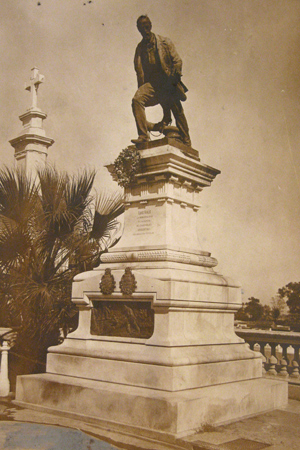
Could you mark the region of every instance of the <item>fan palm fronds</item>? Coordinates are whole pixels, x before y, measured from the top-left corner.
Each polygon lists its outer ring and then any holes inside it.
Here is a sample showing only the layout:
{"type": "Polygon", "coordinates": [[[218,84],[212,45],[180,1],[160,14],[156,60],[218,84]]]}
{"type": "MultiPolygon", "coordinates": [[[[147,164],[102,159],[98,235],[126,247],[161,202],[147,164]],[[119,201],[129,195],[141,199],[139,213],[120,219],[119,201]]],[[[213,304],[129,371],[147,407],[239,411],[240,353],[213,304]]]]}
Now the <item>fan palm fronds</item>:
{"type": "Polygon", "coordinates": [[[26,226],[33,214],[35,207],[35,203],[37,199],[37,188],[30,178],[26,177],[23,172],[18,171],[14,171],[8,168],[0,169],[0,213],[1,215],[13,220],[21,225],[26,226]]]}
{"type": "Polygon", "coordinates": [[[69,320],[74,327],[74,317],[76,309],[71,301],[71,291],[72,279],[77,273],[91,269],[100,263],[100,255],[113,241],[112,235],[120,228],[117,218],[124,210],[122,195],[104,192],[94,200],[91,194],[96,172],[85,170],[73,176],[59,172],[54,168],[49,167],[38,172],[36,180],[26,177],[23,173],[6,168],[0,169],[0,306],[16,315],[21,326],[18,335],[18,345],[29,357],[31,352],[45,355],[46,349],[49,343],[54,344],[59,335],[58,328],[62,328],[65,334],[70,327],[69,320]]]}
{"type": "Polygon", "coordinates": [[[97,197],[95,205],[95,211],[92,230],[91,231],[91,238],[100,239],[102,242],[106,239],[110,239],[112,231],[118,231],[118,223],[116,219],[124,212],[124,200],[121,194],[117,192],[112,195],[104,192],[97,197]]]}

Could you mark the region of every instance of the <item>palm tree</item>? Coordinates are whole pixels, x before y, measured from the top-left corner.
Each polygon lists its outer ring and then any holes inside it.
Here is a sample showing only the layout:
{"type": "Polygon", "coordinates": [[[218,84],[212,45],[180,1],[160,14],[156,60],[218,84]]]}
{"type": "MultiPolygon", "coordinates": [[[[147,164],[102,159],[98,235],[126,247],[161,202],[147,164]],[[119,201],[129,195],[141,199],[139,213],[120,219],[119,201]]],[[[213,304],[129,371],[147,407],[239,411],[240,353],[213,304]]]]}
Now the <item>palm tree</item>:
{"type": "MultiPolygon", "coordinates": [[[[99,265],[101,253],[115,243],[112,237],[119,225],[117,218],[123,211],[123,203],[120,194],[110,195],[104,194],[95,198],[91,195],[95,174],[85,170],[77,175],[70,176],[66,173],[59,173],[55,168],[47,168],[39,172],[35,180],[26,177],[24,173],[5,168],[0,171],[0,319],[5,313],[6,321],[4,325],[18,327],[18,335],[16,345],[11,353],[26,361],[27,372],[41,371],[48,346],[58,344],[62,330],[64,336],[76,326],[77,311],[71,300],[71,291],[72,279],[76,274],[99,265]]],[[[23,372],[19,366],[17,372],[23,372]]]]}

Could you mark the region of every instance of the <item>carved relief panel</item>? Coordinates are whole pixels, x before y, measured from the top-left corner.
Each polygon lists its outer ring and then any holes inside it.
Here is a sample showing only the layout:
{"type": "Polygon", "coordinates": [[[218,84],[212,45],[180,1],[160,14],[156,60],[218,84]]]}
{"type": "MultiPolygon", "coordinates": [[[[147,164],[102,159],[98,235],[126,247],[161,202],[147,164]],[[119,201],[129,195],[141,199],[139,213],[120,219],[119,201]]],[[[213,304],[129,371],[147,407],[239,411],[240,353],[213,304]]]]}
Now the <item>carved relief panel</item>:
{"type": "Polygon", "coordinates": [[[106,336],[127,337],[142,338],[146,339],[152,336],[154,329],[154,312],[151,308],[151,301],[121,300],[114,300],[104,301],[93,300],[93,306],[91,314],[91,335],[106,336]]]}

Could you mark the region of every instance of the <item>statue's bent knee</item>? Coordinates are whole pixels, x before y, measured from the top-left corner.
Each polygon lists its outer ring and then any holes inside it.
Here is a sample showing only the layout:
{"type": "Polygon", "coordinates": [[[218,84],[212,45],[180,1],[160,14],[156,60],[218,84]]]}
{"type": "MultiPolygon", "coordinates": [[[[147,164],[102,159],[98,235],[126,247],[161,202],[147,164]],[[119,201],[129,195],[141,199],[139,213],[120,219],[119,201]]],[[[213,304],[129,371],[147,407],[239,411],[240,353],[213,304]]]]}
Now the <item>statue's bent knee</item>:
{"type": "Polygon", "coordinates": [[[140,105],[144,106],[144,100],[142,96],[138,94],[135,94],[135,95],[132,100],[132,106],[136,105],[140,105]]]}

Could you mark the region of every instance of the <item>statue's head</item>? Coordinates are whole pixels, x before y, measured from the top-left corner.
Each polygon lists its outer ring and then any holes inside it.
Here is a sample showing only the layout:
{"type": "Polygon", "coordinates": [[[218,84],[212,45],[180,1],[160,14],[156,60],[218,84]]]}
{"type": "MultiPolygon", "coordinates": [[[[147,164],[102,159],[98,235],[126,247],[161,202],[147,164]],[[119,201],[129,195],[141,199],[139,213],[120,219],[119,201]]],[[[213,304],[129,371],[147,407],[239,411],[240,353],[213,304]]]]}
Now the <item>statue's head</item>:
{"type": "Polygon", "coordinates": [[[141,15],[137,20],[137,27],[144,39],[149,40],[150,40],[151,36],[152,23],[147,15],[141,15]]]}

